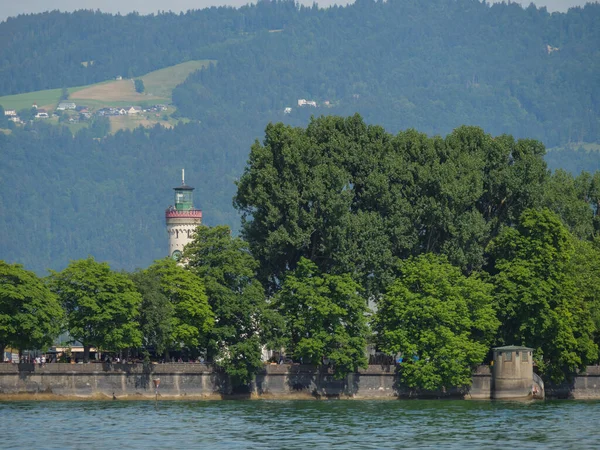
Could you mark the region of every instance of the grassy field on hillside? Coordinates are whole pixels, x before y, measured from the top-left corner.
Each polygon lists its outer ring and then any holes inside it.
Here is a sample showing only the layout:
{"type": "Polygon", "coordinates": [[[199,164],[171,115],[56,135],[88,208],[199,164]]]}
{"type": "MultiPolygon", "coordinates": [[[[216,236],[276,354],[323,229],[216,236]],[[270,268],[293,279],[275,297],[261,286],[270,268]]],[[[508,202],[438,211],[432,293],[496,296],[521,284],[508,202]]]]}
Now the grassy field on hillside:
{"type": "MultiPolygon", "coordinates": [[[[10,109],[19,110],[31,107],[34,103],[38,105],[39,108],[50,109],[54,109],[59,101],[62,93],[62,89],[53,89],[13,95],[0,97],[0,103],[5,109],[10,109]]],[[[68,88],[69,94],[73,93],[84,88],[82,87],[68,88]]]]}
{"type": "Polygon", "coordinates": [[[172,90],[178,85],[185,81],[189,74],[206,66],[215,61],[205,60],[190,61],[180,64],[155,71],[141,77],[144,83],[145,89],[145,93],[149,95],[171,99],[172,90]]]}
{"type": "Polygon", "coordinates": [[[146,95],[137,93],[134,88],[133,80],[120,80],[102,84],[92,85],[76,92],[69,96],[69,99],[77,103],[89,105],[89,101],[93,101],[99,106],[115,106],[115,102],[125,102],[129,104],[136,104],[145,100],[146,95]]]}
{"type": "MultiPolygon", "coordinates": [[[[170,103],[172,89],[184,81],[189,74],[209,64],[210,60],[190,61],[155,71],[140,77],[144,82],[145,92],[141,94],[135,92],[133,80],[107,81],[87,86],[73,87],[68,89],[69,95],[69,100],[95,109],[107,106],[121,107],[131,105],[166,103],[170,103]]],[[[63,89],[52,89],[21,94],[0,97],[0,104],[6,109],[13,109],[18,110],[31,107],[35,102],[41,108],[53,110],[59,102],[63,89]]]]}

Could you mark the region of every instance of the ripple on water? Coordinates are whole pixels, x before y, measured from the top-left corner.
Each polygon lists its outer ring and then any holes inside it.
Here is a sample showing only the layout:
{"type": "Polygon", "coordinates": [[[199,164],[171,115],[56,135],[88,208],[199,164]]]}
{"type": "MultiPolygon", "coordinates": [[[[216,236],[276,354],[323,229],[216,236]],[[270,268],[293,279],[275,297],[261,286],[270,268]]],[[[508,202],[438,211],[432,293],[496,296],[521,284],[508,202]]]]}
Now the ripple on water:
{"type": "Polygon", "coordinates": [[[0,448],[23,448],[35,445],[41,448],[125,449],[184,448],[246,449],[297,448],[307,449],[328,448],[342,449],[417,448],[480,448],[485,447],[524,448],[598,448],[600,416],[600,402],[551,401],[531,403],[411,400],[407,401],[239,401],[152,402],[14,402],[0,403],[0,418],[3,428],[0,448]]]}

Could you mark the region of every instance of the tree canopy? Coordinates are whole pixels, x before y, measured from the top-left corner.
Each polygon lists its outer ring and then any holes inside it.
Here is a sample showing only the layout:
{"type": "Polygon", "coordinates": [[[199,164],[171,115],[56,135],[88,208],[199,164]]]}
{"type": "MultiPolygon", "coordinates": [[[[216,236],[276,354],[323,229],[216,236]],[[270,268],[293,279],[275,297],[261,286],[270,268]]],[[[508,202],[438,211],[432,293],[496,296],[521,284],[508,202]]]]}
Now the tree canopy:
{"type": "MultiPolygon", "coordinates": [[[[296,361],[331,364],[339,377],[365,365],[364,347],[368,339],[387,355],[402,353],[401,377],[411,386],[428,389],[467,385],[472,366],[482,361],[489,346],[512,344],[531,346],[541,374],[560,380],[598,359],[600,319],[597,276],[600,265],[598,238],[598,174],[549,173],[541,141],[492,135],[475,126],[461,126],[445,137],[429,136],[412,129],[393,134],[357,115],[311,118],[306,128],[277,123],[267,125],[264,142],[254,142],[244,173],[238,181],[234,204],[242,216],[242,238],[226,226],[199,226],[179,262],[161,260],[132,275],[112,271],[109,265],[90,258],[71,262],[64,271],[52,273],[47,283],[66,309],[66,327],[74,340],[105,350],[127,349],[132,353],[176,354],[186,357],[202,356],[230,375],[235,387],[246,386],[263,365],[266,351],[285,349],[296,361]],[[371,330],[366,327],[367,304],[378,307],[371,330]]],[[[0,143],[19,143],[2,180],[18,187],[17,170],[31,160],[37,145],[58,142],[78,161],[92,160],[81,183],[69,184],[68,157],[57,172],[50,169],[58,154],[48,151],[39,156],[45,162],[28,176],[26,183],[47,174],[59,183],[58,195],[70,200],[72,211],[58,211],[53,191],[35,189],[37,201],[45,200],[42,208],[19,207],[5,220],[17,224],[58,214],[71,221],[68,229],[35,226],[29,246],[46,245],[44,254],[61,259],[83,250],[76,245],[87,238],[103,239],[103,252],[120,243],[114,259],[156,247],[167,238],[142,239],[160,215],[150,215],[161,196],[154,198],[150,189],[184,153],[206,161],[205,167],[221,167],[223,162],[241,163],[225,151],[215,159],[194,147],[198,136],[223,130],[205,123],[188,123],[174,129],[129,130],[97,141],[91,129],[73,135],[65,129],[35,123],[0,136],[0,143]],[[149,158],[162,167],[157,177],[145,168],[136,172],[142,186],[130,191],[125,184],[114,184],[108,172],[128,173],[119,163],[122,152],[133,161],[149,158]],[[45,244],[55,233],[65,245],[45,244]],[[89,192],[92,178],[104,189],[89,192]],[[107,208],[94,209],[92,198],[107,208]],[[110,201],[118,192],[119,204],[110,201]]],[[[225,197],[226,176],[213,186],[205,179],[199,191],[225,197]]],[[[29,205],[27,196],[20,190],[8,190],[22,205],[29,205]]],[[[200,194],[202,203],[216,200],[200,194]]],[[[11,246],[10,236],[0,245],[11,246]]]]}
{"type": "Polygon", "coordinates": [[[498,303],[498,316],[502,324],[500,335],[501,342],[532,347],[536,350],[535,356],[540,370],[558,381],[598,359],[598,345],[594,341],[595,325],[589,308],[593,305],[586,301],[584,293],[589,297],[589,290],[578,281],[577,271],[585,270],[588,275],[590,270],[583,260],[576,270],[572,267],[575,241],[557,215],[546,209],[524,211],[517,227],[505,229],[491,244],[491,250],[494,260],[492,269],[495,297],[498,303]]]}
{"type": "Polygon", "coordinates": [[[261,366],[262,345],[277,337],[278,329],[281,325],[280,321],[268,307],[263,288],[255,276],[257,263],[248,251],[247,244],[239,238],[232,237],[230,228],[223,226],[211,227],[201,226],[196,229],[194,240],[185,247],[182,260],[186,261],[186,268],[199,277],[204,284],[209,303],[215,316],[215,327],[209,332],[207,350],[208,358],[224,369],[231,377],[234,385],[246,385],[261,366]]]}
{"type": "Polygon", "coordinates": [[[133,276],[137,285],[145,294],[141,314],[148,331],[152,332],[153,328],[161,331],[155,337],[156,342],[162,350],[160,354],[170,349],[179,350],[184,347],[193,354],[205,345],[206,338],[214,323],[213,313],[209,305],[203,284],[197,276],[181,267],[174,260],[164,259],[157,261],[144,271],[133,276]]]}
{"type": "Polygon", "coordinates": [[[85,350],[84,360],[87,361],[90,347],[114,351],[129,347],[139,347],[142,336],[136,319],[142,299],[135,286],[126,274],[111,271],[108,263],[100,263],[90,257],[86,259],[74,261],[61,272],[53,272],[50,277],[50,288],[59,298],[66,312],[67,328],[72,338],[82,343],[85,350]]]}
{"type": "Polygon", "coordinates": [[[432,390],[444,388],[470,386],[473,368],[484,360],[500,324],[496,316],[492,294],[492,285],[483,281],[476,275],[466,277],[444,257],[431,254],[425,254],[400,262],[398,277],[383,296],[373,320],[373,329],[376,334],[376,340],[381,349],[393,355],[401,355],[403,362],[399,369],[401,380],[409,386],[432,390]]]}
{"type": "Polygon", "coordinates": [[[4,358],[4,348],[10,346],[20,351],[35,348],[43,349],[49,347],[62,330],[64,317],[62,308],[56,297],[40,279],[33,273],[16,264],[9,264],[0,260],[0,357],[4,358]]]}
{"type": "Polygon", "coordinates": [[[544,148],[541,143],[530,140],[515,141],[511,136],[492,137],[476,127],[460,127],[445,138],[427,136],[412,129],[392,136],[379,127],[365,124],[359,115],[347,118],[329,117],[314,118],[305,130],[280,124],[267,126],[264,144],[256,142],[252,147],[248,164],[238,184],[235,205],[242,213],[242,233],[260,264],[260,277],[275,291],[287,271],[295,268],[301,256],[310,259],[324,272],[353,274],[367,290],[367,295],[377,295],[384,290],[391,276],[394,258],[404,258],[424,252],[444,253],[454,263],[468,272],[483,267],[485,247],[503,225],[515,222],[523,210],[540,204],[548,173],[543,159],[544,148]]]}
{"type": "Polygon", "coordinates": [[[335,376],[341,378],[367,365],[365,350],[367,342],[366,302],[360,294],[361,288],[348,274],[340,275],[321,274],[314,263],[302,257],[296,269],[286,277],[281,290],[277,295],[274,306],[284,318],[286,325],[284,344],[287,352],[297,360],[319,366],[326,362],[333,367],[335,376]]]}

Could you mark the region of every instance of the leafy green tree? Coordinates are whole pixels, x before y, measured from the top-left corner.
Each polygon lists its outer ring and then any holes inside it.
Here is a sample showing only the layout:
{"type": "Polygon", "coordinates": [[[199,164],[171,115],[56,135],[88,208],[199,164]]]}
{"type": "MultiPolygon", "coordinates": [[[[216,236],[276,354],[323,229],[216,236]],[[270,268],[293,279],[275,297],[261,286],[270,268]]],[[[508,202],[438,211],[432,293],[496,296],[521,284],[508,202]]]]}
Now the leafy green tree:
{"type": "Polygon", "coordinates": [[[399,369],[401,381],[411,387],[431,390],[454,386],[470,386],[473,366],[483,362],[499,324],[493,307],[492,286],[479,278],[476,273],[466,277],[443,256],[426,254],[399,262],[400,275],[384,295],[373,321],[378,347],[385,352],[395,355],[401,354],[404,360],[399,369]]]}
{"type": "Polygon", "coordinates": [[[58,296],[66,312],[67,320],[67,328],[72,338],[82,343],[84,350],[84,361],[89,361],[89,349],[93,346],[100,349],[112,351],[141,346],[142,334],[136,321],[142,301],[141,295],[137,292],[134,284],[125,273],[112,272],[107,263],[96,262],[91,256],[86,259],[73,261],[61,272],[52,272],[49,281],[51,290],[58,296]]]}
{"type": "Polygon", "coordinates": [[[135,91],[138,93],[143,93],[145,89],[145,87],[142,79],[135,79],[134,82],[135,91]]]}
{"type": "Polygon", "coordinates": [[[168,352],[173,341],[172,336],[173,317],[174,309],[173,305],[162,291],[160,280],[156,274],[151,274],[146,271],[138,271],[130,275],[142,297],[142,302],[139,311],[139,318],[140,330],[142,334],[142,345],[147,350],[154,349],[157,355],[164,355],[168,358],[168,352]]]}
{"type": "Polygon", "coordinates": [[[595,327],[588,305],[585,300],[586,293],[577,283],[579,269],[572,266],[575,240],[556,214],[547,209],[537,210],[525,210],[516,228],[507,228],[491,243],[490,250],[493,260],[489,271],[493,274],[494,296],[498,303],[498,316],[502,324],[499,333],[501,341],[505,344],[526,345],[535,349],[534,357],[541,372],[558,382],[595,360],[598,355],[598,348],[593,339],[595,327]]]}
{"type": "Polygon", "coordinates": [[[591,190],[592,178],[590,174],[584,172],[576,178],[566,171],[559,169],[553,173],[545,187],[544,194],[544,203],[547,207],[558,215],[574,236],[580,239],[589,239],[594,233],[594,211],[591,204],[590,191],[591,190]]]}
{"type": "Polygon", "coordinates": [[[206,338],[214,323],[213,314],[201,279],[193,273],[177,265],[175,261],[167,258],[157,261],[146,270],[148,277],[159,279],[160,293],[168,299],[173,308],[170,320],[171,326],[170,348],[178,348],[183,347],[194,353],[198,352],[198,347],[205,344],[206,338]]]}
{"type": "Polygon", "coordinates": [[[483,267],[485,248],[503,224],[513,224],[525,208],[539,206],[548,173],[543,158],[545,146],[534,140],[515,140],[510,136],[492,137],[476,127],[459,127],[444,139],[409,130],[392,137],[379,126],[367,126],[359,115],[345,118],[331,116],[313,119],[305,129],[276,124],[267,125],[264,144],[256,142],[252,147],[248,164],[239,182],[234,204],[242,213],[242,232],[261,265],[259,274],[272,292],[276,292],[287,271],[295,268],[301,257],[309,258],[325,273],[349,273],[364,287],[366,297],[376,298],[384,291],[392,276],[394,259],[430,252],[447,255],[450,261],[468,273],[483,267]]]}
{"type": "Polygon", "coordinates": [[[596,237],[600,236],[600,171],[597,171],[592,174],[583,171],[576,179],[576,184],[579,195],[589,204],[593,214],[592,224],[593,230],[592,235],[596,237]]]}
{"type": "Polygon", "coordinates": [[[106,136],[110,131],[110,122],[108,117],[95,117],[91,122],[89,127],[89,131],[93,138],[102,138],[106,136]]]}
{"type": "MultiPolygon", "coordinates": [[[[310,137],[307,130],[286,126],[280,123],[266,126],[264,146],[256,142],[252,147],[248,166],[238,184],[238,191],[234,201],[243,214],[243,232],[260,264],[261,278],[269,283],[271,290],[277,289],[277,283],[285,278],[285,271],[295,268],[301,256],[324,262],[331,249],[332,230],[349,214],[353,194],[349,188],[351,180],[343,165],[347,146],[341,145],[332,149],[329,156],[324,150],[325,143],[320,143],[310,137]]],[[[311,128],[325,140],[338,129],[343,127],[337,117],[313,122],[311,128]]],[[[340,140],[346,141],[343,129],[338,134],[340,140]]]]}
{"type": "Polygon", "coordinates": [[[600,347],[600,277],[597,275],[600,274],[600,239],[596,238],[593,242],[588,241],[576,240],[574,243],[574,251],[569,264],[568,273],[574,278],[577,292],[582,297],[586,310],[589,311],[590,317],[594,324],[594,341],[596,346],[600,347]]]}
{"type": "Polygon", "coordinates": [[[37,114],[37,109],[35,108],[25,108],[23,109],[18,111],[17,114],[22,121],[26,123],[34,119],[36,114],[37,114]]]}
{"type": "Polygon", "coordinates": [[[316,265],[306,258],[301,258],[296,269],[287,276],[280,291],[277,295],[274,306],[284,318],[286,323],[285,344],[286,350],[293,354],[294,358],[310,364],[322,365],[324,357],[328,359],[334,368],[336,377],[342,378],[361,367],[367,367],[365,351],[367,343],[366,300],[360,295],[361,287],[348,274],[340,275],[320,274],[316,265]]]}
{"type": "Polygon", "coordinates": [[[215,316],[215,325],[209,334],[207,352],[208,359],[213,361],[230,375],[235,386],[247,384],[262,366],[261,355],[262,345],[275,342],[282,327],[281,320],[268,307],[262,286],[255,277],[255,271],[258,265],[249,252],[247,244],[239,238],[231,236],[231,230],[226,226],[209,227],[201,226],[197,228],[193,242],[186,245],[183,255],[187,269],[199,276],[204,284],[209,303],[215,316]]]}
{"type": "Polygon", "coordinates": [[[59,334],[63,325],[64,312],[57,298],[35,274],[24,269],[21,265],[7,263],[0,260],[0,356],[4,355],[4,349],[8,346],[16,348],[20,351],[28,349],[43,349],[49,346],[59,334]]]}

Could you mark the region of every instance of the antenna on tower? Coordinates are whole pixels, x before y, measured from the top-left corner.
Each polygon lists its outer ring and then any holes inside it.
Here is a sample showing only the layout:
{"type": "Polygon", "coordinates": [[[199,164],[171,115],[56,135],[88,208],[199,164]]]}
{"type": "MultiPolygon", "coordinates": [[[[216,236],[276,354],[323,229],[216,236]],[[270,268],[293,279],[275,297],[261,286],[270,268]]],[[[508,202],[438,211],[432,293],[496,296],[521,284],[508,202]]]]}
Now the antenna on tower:
{"type": "Polygon", "coordinates": [[[186,185],[185,184],[184,169],[182,169],[182,185],[186,185]]]}

